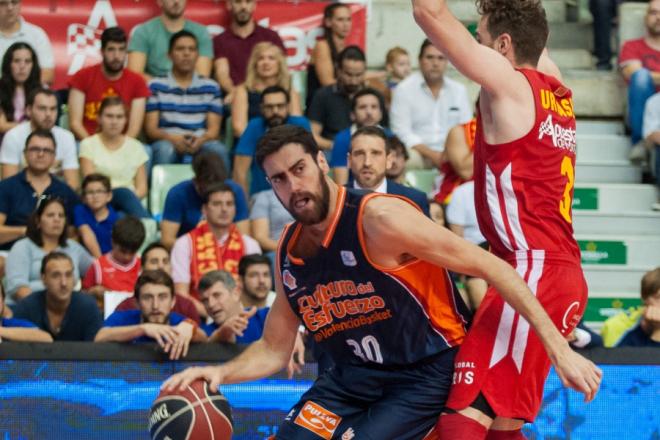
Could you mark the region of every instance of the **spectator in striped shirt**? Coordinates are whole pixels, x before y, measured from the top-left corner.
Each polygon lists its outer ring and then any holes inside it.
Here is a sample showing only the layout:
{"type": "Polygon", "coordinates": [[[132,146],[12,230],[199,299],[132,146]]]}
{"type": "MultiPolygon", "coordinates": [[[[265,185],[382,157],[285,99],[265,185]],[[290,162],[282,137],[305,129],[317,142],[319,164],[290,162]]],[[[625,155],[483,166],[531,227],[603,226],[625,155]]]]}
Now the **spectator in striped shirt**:
{"type": "Polygon", "coordinates": [[[193,156],[201,150],[214,152],[223,158],[228,169],[230,165],[227,150],[223,143],[218,140],[222,118],[222,104],[220,88],[215,81],[198,76],[195,72],[196,62],[199,56],[197,39],[190,31],[182,30],[172,35],[169,45],[169,56],[172,62],[172,68],[167,77],[153,79],[150,83],[151,97],[147,100],[145,124],[145,132],[152,142],[153,164],[190,163],[193,156]]]}

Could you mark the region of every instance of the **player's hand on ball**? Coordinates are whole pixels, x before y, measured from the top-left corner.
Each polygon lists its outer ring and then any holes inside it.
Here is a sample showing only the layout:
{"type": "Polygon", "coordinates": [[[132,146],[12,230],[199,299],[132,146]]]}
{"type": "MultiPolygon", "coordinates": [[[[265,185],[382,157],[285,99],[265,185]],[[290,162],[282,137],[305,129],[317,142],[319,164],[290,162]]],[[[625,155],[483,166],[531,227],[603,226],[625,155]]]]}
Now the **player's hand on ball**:
{"type": "Polygon", "coordinates": [[[565,387],[569,387],[577,391],[582,392],[585,396],[585,402],[590,402],[594,398],[598,391],[602,378],[602,371],[592,362],[569,348],[562,355],[553,357],[553,362],[556,371],[562,382],[565,387]]]}
{"type": "Polygon", "coordinates": [[[190,367],[168,378],[161,386],[161,390],[172,391],[178,388],[179,392],[185,390],[187,386],[196,380],[201,379],[209,383],[210,390],[217,393],[218,387],[222,382],[223,376],[221,367],[217,366],[206,366],[204,367],[190,367]]]}

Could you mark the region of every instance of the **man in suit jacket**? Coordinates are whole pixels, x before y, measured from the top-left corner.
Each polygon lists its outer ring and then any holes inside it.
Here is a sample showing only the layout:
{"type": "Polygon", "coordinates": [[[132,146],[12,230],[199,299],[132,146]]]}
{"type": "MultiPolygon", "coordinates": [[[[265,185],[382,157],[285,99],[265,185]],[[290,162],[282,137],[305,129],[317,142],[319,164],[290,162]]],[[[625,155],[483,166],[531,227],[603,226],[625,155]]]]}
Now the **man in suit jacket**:
{"type": "Polygon", "coordinates": [[[429,217],[429,204],[425,193],[416,189],[404,186],[386,178],[386,170],[391,160],[388,141],[383,130],[376,126],[369,126],[358,129],[351,138],[351,147],[348,154],[348,164],[354,180],[346,185],[358,189],[370,190],[377,192],[397,195],[406,197],[416,204],[429,217]]]}

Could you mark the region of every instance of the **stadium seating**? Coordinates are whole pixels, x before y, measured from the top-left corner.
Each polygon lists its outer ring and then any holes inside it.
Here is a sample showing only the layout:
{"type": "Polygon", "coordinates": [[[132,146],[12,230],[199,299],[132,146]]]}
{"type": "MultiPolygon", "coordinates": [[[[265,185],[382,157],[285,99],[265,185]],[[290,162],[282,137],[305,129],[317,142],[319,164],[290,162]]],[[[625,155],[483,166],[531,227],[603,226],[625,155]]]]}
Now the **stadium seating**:
{"type": "Polygon", "coordinates": [[[427,194],[433,189],[435,180],[438,176],[438,171],[435,169],[425,169],[421,170],[411,170],[406,172],[405,177],[406,182],[412,186],[427,194]]]}
{"type": "Polygon", "coordinates": [[[149,196],[149,205],[152,215],[156,221],[160,221],[167,193],[171,187],[184,180],[191,179],[194,175],[191,165],[177,164],[170,164],[166,165],[155,165],[152,170],[151,184],[149,196]]]}

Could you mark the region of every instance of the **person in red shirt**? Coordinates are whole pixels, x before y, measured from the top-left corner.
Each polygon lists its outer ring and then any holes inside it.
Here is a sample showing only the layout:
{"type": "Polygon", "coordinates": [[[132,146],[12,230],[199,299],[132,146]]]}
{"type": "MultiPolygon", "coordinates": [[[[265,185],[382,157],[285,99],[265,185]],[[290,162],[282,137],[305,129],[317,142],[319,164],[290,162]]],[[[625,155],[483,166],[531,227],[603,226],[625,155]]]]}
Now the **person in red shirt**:
{"type": "MultiPolygon", "coordinates": [[[[561,83],[560,73],[544,52],[549,30],[541,0],[478,0],[477,8],[482,16],[477,28],[476,40],[451,12],[445,0],[413,0],[414,17],[433,43],[462,74],[481,85],[477,114],[474,155],[475,202],[479,225],[494,254],[510,263],[522,277],[555,326],[530,332],[530,323],[516,311],[519,302],[506,303],[493,286],[489,287],[454,362],[453,384],[444,412],[429,439],[522,439],[521,427],[525,421],[532,422],[540,409],[545,381],[551,365],[562,359],[548,343],[553,340],[563,349],[568,346],[567,338],[580,320],[586,306],[587,288],[580,264],[580,252],[573,235],[571,207],[576,153],[575,118],[571,91],[561,83]]],[[[571,363],[571,378],[563,372],[558,373],[563,383],[584,393],[587,401],[593,399],[600,385],[602,373],[593,363],[577,356],[571,363]]]]}
{"type": "Polygon", "coordinates": [[[253,16],[256,6],[256,0],[227,0],[227,7],[230,17],[230,23],[224,32],[214,37],[213,42],[215,78],[225,93],[225,102],[230,104],[233,97],[234,87],[244,82],[246,78],[248,61],[255,45],[261,42],[269,42],[279,47],[286,56],[286,49],[280,37],[275,31],[258,25],[253,16]]]}
{"type": "MultiPolygon", "coordinates": [[[[644,20],[646,35],[642,38],[625,41],[619,55],[619,66],[623,77],[628,84],[628,119],[631,130],[631,139],[634,145],[643,139],[642,129],[644,108],[647,99],[660,90],[660,0],[650,0],[644,20]]],[[[642,160],[647,156],[642,145],[631,150],[631,160],[642,160]]]]}
{"type": "Polygon", "coordinates": [[[134,291],[135,283],[141,271],[141,261],[137,254],[146,236],[144,225],[137,217],[127,216],[120,219],[112,226],[112,250],[96,259],[85,275],[82,284],[83,290],[94,295],[98,303],[102,304],[103,296],[106,291],[124,292],[130,293],[134,291]]]}
{"type": "Polygon", "coordinates": [[[104,98],[111,96],[119,96],[130,113],[126,130],[126,135],[133,138],[137,138],[142,128],[145,111],[146,99],[150,94],[149,88],[141,75],[125,68],[127,52],[127,39],[125,31],[118,27],[111,27],[104,30],[101,37],[101,52],[103,59],[101,63],[81,69],[69,81],[70,88],[68,101],[69,121],[70,128],[77,139],[81,140],[94,134],[97,130],[97,118],[100,105],[104,98]]]}

